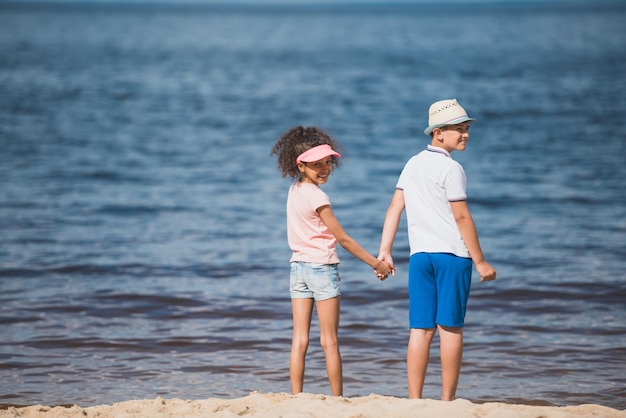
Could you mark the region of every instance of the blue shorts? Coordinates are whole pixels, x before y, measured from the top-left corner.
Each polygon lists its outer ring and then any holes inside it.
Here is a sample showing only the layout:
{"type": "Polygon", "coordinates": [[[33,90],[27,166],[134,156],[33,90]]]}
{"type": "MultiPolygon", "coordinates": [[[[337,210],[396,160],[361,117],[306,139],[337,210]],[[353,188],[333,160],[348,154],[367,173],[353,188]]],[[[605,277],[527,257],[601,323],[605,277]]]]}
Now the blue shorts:
{"type": "Polygon", "coordinates": [[[323,264],[303,262],[291,262],[290,281],[290,290],[291,298],[312,298],[316,301],[321,301],[333,298],[340,295],[339,282],[338,264],[323,264]]]}
{"type": "Polygon", "coordinates": [[[471,259],[445,253],[416,253],[410,256],[409,269],[409,316],[410,328],[434,328],[438,325],[453,327],[463,327],[470,287],[473,263],[471,259]]]}

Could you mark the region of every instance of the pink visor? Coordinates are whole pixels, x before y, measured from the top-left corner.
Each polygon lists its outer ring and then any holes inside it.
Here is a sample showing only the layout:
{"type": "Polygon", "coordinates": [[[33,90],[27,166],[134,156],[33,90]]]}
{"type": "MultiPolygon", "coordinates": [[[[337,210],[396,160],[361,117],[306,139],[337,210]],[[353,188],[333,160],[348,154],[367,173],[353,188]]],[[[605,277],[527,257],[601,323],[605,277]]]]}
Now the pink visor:
{"type": "Polygon", "coordinates": [[[312,148],[304,152],[297,157],[296,162],[312,162],[317,161],[329,156],[341,157],[342,155],[333,150],[331,146],[326,144],[324,144],[312,148]]]}

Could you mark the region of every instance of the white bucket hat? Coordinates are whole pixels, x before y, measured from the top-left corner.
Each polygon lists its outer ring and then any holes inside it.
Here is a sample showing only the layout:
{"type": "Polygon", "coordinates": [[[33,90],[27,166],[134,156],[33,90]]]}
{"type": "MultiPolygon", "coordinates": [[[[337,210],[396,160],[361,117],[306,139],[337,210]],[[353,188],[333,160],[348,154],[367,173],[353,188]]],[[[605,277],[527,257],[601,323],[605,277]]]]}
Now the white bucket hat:
{"type": "Polygon", "coordinates": [[[456,99],[440,100],[432,104],[429,109],[429,117],[428,121],[429,125],[424,131],[425,135],[430,135],[434,128],[439,128],[448,125],[452,125],[468,121],[469,122],[475,121],[475,119],[468,117],[467,113],[462,106],[458,103],[456,99]]]}

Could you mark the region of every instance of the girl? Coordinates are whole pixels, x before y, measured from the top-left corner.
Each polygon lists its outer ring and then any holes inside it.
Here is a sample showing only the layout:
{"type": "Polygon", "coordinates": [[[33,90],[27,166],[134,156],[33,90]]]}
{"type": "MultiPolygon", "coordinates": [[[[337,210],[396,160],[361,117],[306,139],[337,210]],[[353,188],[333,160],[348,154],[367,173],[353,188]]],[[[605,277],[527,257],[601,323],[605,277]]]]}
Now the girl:
{"type": "Polygon", "coordinates": [[[290,288],[293,318],[293,331],[290,361],[290,381],[293,395],[302,392],[305,366],[305,358],[309,342],[309,334],[314,303],[316,307],[320,325],[320,342],[325,355],[327,372],[333,396],[343,396],[342,366],[337,337],[339,323],[340,297],[338,266],[339,262],[336,249],[337,242],[351,254],[373,267],[378,278],[384,280],[394,268],[391,264],[379,260],[364,249],[346,233],[332,211],[329,197],[318,187],[327,182],[333,168],[340,165],[340,155],[337,151],[339,144],[322,130],[314,127],[305,128],[298,126],[285,133],[272,148],[271,155],[277,155],[279,168],[283,177],[289,177],[294,181],[289,190],[287,201],[287,223],[288,241],[293,253],[291,257],[290,288]]]}

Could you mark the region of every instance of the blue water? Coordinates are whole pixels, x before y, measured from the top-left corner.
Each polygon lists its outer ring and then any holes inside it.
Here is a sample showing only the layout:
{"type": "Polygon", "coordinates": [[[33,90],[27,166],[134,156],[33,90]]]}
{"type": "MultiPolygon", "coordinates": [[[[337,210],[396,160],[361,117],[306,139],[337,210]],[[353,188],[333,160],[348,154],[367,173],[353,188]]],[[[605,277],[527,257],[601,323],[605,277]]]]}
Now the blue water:
{"type": "MultiPolygon", "coordinates": [[[[345,229],[373,253],[377,252],[383,219],[399,173],[407,159],[425,147],[426,110],[431,102],[455,96],[476,119],[467,151],[453,155],[467,170],[469,202],[487,259],[498,269],[498,280],[489,284],[474,280],[466,322],[464,363],[457,396],[472,400],[564,405],[591,403],[626,409],[626,187],[624,183],[626,91],[626,9],[619,5],[603,8],[567,7],[367,8],[287,10],[80,6],[20,7],[0,4],[0,404],[94,405],[131,399],[240,397],[252,392],[289,392],[288,365],[291,329],[284,205],[289,182],[281,177],[269,152],[277,137],[296,124],[317,125],[332,133],[345,147],[345,161],[325,188],[345,229]]],[[[380,283],[366,266],[341,250],[342,310],[340,338],[347,396],[384,395],[406,397],[405,355],[408,336],[406,283],[408,244],[403,223],[394,248],[398,276],[380,283]]],[[[315,324],[304,386],[307,392],[329,393],[315,324]]],[[[438,352],[434,346],[424,396],[439,398],[438,352]]]]}

